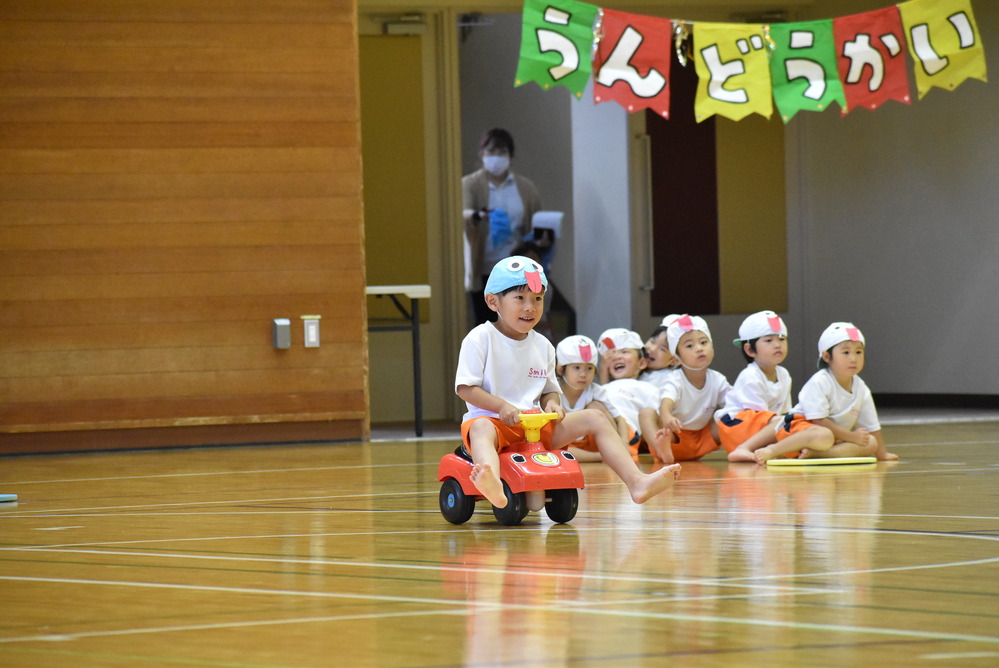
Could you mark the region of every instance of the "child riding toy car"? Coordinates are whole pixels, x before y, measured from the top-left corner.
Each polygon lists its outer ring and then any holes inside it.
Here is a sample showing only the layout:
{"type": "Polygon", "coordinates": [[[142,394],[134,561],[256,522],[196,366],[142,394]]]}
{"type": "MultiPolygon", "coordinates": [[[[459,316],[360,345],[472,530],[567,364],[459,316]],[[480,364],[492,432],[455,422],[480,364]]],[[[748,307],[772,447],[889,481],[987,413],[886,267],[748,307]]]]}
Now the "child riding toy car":
{"type": "MultiPolygon", "coordinates": [[[[583,475],[578,462],[569,451],[551,451],[540,439],[541,428],[549,421],[558,417],[557,413],[544,413],[537,411],[527,411],[519,415],[525,434],[525,440],[507,447],[500,454],[500,476],[508,503],[504,508],[493,507],[493,513],[500,524],[510,526],[519,524],[530,510],[540,510],[542,502],[548,516],[555,523],[571,522],[578,509],[578,490],[584,487],[583,475]]],[[[483,499],[469,478],[473,465],[471,457],[462,444],[455,451],[444,456],[439,464],[438,481],[442,482],[439,499],[441,514],[452,524],[462,524],[472,517],[476,501],[483,499]]]]}

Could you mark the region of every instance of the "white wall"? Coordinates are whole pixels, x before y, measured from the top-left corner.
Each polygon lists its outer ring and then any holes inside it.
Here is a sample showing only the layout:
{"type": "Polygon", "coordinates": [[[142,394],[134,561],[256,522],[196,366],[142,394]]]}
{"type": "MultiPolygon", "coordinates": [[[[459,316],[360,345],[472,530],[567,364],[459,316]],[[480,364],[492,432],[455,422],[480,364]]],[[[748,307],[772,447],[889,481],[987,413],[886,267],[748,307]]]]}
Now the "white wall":
{"type": "Polygon", "coordinates": [[[574,162],[572,171],[576,235],[574,248],[577,261],[576,291],[577,331],[595,339],[609,327],[632,327],[634,320],[631,301],[632,267],[630,228],[628,137],[627,112],[615,103],[592,104],[592,80],[582,98],[571,105],[572,138],[574,162]]]}
{"type": "MultiPolygon", "coordinates": [[[[809,355],[790,370],[797,379],[814,369],[815,342],[822,329],[833,320],[852,320],[868,339],[868,364],[862,376],[877,393],[999,394],[999,211],[999,91],[994,84],[970,79],[952,92],[937,88],[908,106],[891,102],[873,112],[857,110],[841,118],[837,113],[799,114],[787,128],[790,241],[789,274],[793,288],[792,330],[809,355]]],[[[978,1],[973,5],[991,71],[999,74],[999,3],[978,1]]]]}

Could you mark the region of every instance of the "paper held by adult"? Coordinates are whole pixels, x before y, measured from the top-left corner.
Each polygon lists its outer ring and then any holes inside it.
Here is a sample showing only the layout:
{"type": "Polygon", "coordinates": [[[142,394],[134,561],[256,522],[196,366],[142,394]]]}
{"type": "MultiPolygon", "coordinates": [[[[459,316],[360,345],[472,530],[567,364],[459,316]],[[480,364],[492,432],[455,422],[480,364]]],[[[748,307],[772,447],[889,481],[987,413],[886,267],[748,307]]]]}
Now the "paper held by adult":
{"type": "Polygon", "coordinates": [[[560,237],[561,227],[564,213],[559,211],[542,211],[535,212],[532,218],[532,227],[536,229],[540,228],[552,230],[556,239],[560,237]]]}

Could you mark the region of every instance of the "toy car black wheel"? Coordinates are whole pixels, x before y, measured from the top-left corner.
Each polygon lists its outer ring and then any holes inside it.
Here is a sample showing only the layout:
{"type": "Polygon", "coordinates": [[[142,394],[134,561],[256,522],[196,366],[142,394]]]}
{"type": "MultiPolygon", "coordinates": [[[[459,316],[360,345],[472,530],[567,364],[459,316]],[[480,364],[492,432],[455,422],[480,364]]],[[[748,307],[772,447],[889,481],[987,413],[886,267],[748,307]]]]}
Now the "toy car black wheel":
{"type": "Polygon", "coordinates": [[[558,523],[566,523],[570,521],[575,517],[578,507],[578,494],[577,489],[573,488],[568,489],[550,490],[548,493],[550,500],[546,503],[545,508],[547,514],[552,521],[558,523]]]}
{"type": "Polygon", "coordinates": [[[499,523],[506,526],[513,526],[519,524],[524,518],[528,511],[525,494],[521,493],[512,493],[507,483],[503,480],[503,489],[508,502],[506,506],[502,508],[493,507],[493,513],[499,523]]]}
{"type": "Polygon", "coordinates": [[[465,494],[457,480],[450,478],[442,484],[439,497],[440,507],[441,512],[445,519],[453,524],[462,524],[469,520],[474,511],[475,499],[465,494]]]}

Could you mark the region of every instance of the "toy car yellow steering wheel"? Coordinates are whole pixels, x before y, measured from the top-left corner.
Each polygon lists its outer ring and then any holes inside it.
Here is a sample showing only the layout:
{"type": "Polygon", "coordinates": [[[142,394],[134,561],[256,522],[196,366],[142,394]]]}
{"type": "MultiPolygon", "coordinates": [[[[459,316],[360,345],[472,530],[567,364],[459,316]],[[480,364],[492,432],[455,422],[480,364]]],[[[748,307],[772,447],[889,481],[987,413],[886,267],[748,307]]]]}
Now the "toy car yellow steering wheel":
{"type": "Polygon", "coordinates": [[[529,412],[519,413],[520,423],[524,429],[526,442],[535,443],[540,442],[540,431],[549,421],[558,419],[558,413],[529,412]]]}

